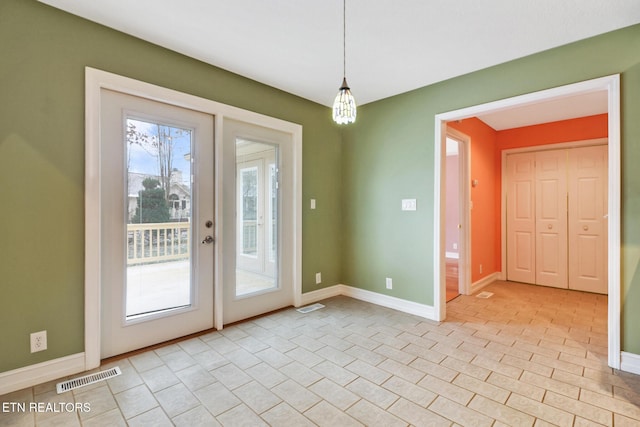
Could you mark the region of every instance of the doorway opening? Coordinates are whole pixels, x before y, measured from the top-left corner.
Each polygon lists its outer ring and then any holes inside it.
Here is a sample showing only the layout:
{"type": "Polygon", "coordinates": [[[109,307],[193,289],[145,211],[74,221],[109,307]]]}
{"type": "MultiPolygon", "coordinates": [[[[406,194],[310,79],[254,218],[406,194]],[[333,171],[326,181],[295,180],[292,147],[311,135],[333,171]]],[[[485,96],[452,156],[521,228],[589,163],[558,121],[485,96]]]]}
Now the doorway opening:
{"type": "MultiPolygon", "coordinates": [[[[608,311],[608,365],[616,369],[620,369],[621,358],[620,333],[620,219],[621,215],[620,204],[620,75],[609,76],[564,86],[435,115],[435,140],[439,142],[435,146],[435,157],[440,160],[435,163],[435,201],[434,296],[434,313],[437,321],[445,320],[446,313],[445,243],[446,239],[445,220],[445,182],[444,169],[447,126],[448,122],[490,114],[505,114],[535,109],[548,112],[554,110],[553,106],[564,103],[565,109],[577,111],[583,104],[584,97],[604,95],[607,115],[607,124],[609,144],[607,149],[608,159],[608,196],[607,210],[608,220],[607,253],[608,311]]],[[[505,263],[503,259],[498,272],[499,278],[504,279],[505,263]]],[[[544,123],[561,120],[548,116],[538,123],[544,123]]],[[[589,114],[578,114],[572,117],[581,117],[589,114]]],[[[504,237],[505,232],[501,230],[504,237]]]]}
{"type": "Polygon", "coordinates": [[[445,196],[445,249],[446,302],[451,301],[461,294],[468,294],[467,282],[468,282],[470,259],[470,241],[469,190],[470,161],[469,150],[471,140],[467,135],[454,129],[448,128],[446,138],[446,155],[444,176],[446,189],[445,196]]]}

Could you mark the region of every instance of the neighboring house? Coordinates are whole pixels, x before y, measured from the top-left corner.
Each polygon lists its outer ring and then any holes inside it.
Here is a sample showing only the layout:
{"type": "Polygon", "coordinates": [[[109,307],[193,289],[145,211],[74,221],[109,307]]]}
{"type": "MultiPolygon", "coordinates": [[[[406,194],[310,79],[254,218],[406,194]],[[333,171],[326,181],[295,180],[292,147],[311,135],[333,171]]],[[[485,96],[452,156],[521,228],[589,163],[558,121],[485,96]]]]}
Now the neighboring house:
{"type": "MultiPolygon", "coordinates": [[[[191,193],[189,184],[183,181],[182,171],[174,169],[171,175],[169,201],[169,207],[171,220],[177,222],[184,221],[188,221],[191,207],[191,193]]],[[[128,219],[129,223],[135,214],[138,203],[139,194],[144,188],[142,182],[148,178],[153,178],[160,181],[160,176],[130,172],[128,175],[128,219]]]]}

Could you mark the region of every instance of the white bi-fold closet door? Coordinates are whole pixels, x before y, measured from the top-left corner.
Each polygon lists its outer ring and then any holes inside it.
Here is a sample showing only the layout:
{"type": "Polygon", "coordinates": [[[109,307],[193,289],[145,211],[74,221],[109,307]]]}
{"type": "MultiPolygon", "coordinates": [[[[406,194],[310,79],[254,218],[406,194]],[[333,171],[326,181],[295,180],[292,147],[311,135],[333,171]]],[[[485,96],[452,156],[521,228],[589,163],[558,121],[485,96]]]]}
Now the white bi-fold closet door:
{"type": "Polygon", "coordinates": [[[507,280],[607,294],[607,145],[592,146],[508,154],[506,158],[507,186],[507,280]]]}

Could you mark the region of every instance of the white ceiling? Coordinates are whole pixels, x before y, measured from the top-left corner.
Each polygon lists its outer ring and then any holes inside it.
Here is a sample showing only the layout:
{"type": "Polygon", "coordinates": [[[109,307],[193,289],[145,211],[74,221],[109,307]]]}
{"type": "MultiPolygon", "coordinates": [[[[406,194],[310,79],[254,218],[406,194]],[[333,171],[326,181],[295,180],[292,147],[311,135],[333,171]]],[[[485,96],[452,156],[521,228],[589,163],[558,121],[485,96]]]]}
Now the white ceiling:
{"type": "Polygon", "coordinates": [[[496,130],[501,130],[557,121],[589,116],[608,112],[608,94],[605,90],[577,95],[562,97],[531,104],[515,107],[495,112],[479,115],[478,118],[496,130]]]}
{"type": "MultiPolygon", "coordinates": [[[[346,46],[347,52],[347,78],[359,106],[371,102],[511,60],[640,22],[640,0],[347,0],[346,46]]],[[[42,2],[230,71],[327,106],[331,105],[342,79],[342,2],[338,0],[132,0],[39,0],[42,2]]]]}

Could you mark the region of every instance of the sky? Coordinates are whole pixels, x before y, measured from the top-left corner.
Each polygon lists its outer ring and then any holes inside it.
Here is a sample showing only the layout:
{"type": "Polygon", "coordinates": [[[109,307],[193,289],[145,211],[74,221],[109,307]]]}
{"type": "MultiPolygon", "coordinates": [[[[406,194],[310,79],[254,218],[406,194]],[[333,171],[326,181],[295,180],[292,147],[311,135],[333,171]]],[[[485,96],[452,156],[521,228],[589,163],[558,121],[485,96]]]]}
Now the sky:
{"type": "MultiPolygon", "coordinates": [[[[157,157],[153,148],[148,144],[128,144],[129,150],[129,172],[133,172],[159,176],[159,171],[157,157]]],[[[185,154],[191,154],[191,138],[192,130],[188,129],[181,129],[184,131],[183,136],[173,137],[173,168],[182,171],[183,175],[183,181],[188,182],[190,174],[190,160],[185,160],[185,154]]],[[[158,134],[158,126],[154,123],[131,119],[127,119],[127,122],[135,125],[136,130],[147,135],[152,138],[158,134]]],[[[174,126],[170,132],[175,135],[180,128],[174,126]]]]}

